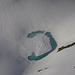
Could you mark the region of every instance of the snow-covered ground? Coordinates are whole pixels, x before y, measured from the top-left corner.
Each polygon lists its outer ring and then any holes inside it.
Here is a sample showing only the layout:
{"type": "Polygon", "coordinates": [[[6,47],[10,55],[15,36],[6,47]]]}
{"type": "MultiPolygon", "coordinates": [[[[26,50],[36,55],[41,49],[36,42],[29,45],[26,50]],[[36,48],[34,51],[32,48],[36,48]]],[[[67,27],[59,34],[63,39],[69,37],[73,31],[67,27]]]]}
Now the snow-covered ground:
{"type": "Polygon", "coordinates": [[[75,42],[75,1],[73,0],[0,0],[0,75],[75,75],[75,46],[73,46],[69,48],[67,48],[59,52],[57,52],[58,48],[62,47],[60,46],[65,46],[74,42],[75,42]],[[51,33],[57,42],[58,47],[54,51],[44,58],[40,60],[36,61],[29,61],[27,57],[33,50],[32,49],[28,44],[30,42],[26,42],[27,38],[27,35],[32,32],[38,30],[47,31],[51,32],[51,33]]]}

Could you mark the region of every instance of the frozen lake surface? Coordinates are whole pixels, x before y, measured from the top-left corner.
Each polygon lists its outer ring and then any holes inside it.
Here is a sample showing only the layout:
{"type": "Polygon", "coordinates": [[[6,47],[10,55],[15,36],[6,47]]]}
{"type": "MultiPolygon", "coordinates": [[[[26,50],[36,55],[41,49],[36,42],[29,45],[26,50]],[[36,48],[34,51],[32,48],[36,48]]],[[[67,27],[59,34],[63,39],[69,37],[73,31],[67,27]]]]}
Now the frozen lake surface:
{"type": "MultiPolygon", "coordinates": [[[[46,32],[44,33],[44,31],[36,31],[28,34],[28,36],[26,37],[31,38],[32,42],[31,42],[32,45],[33,43],[36,44],[36,46],[39,46],[35,48],[35,50],[34,49],[31,56],[28,56],[28,59],[32,61],[32,60],[39,60],[43,58],[56,49],[57,46],[57,44],[56,42],[52,36],[50,32],[46,32]],[[34,39],[32,39],[33,37],[34,39]],[[33,41],[35,41],[33,42],[33,41]],[[38,43],[38,42],[40,42],[38,43]],[[40,35],[39,35],[40,34],[40,35]],[[34,42],[35,42],[35,43],[34,42]],[[41,43],[42,42],[42,43],[41,43]],[[37,50],[37,51],[36,51],[37,50]],[[37,54],[37,55],[36,55],[37,54]]],[[[35,45],[32,46],[35,47],[35,45]]],[[[30,41],[29,42],[30,42],[30,41]]]]}

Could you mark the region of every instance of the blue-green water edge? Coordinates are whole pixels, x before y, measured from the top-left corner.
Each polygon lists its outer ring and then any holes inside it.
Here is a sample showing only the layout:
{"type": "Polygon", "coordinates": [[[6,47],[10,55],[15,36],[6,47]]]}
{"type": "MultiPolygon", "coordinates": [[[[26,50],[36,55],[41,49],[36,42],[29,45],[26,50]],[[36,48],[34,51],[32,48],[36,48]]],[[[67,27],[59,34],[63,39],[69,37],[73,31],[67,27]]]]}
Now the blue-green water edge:
{"type": "MultiPolygon", "coordinates": [[[[57,45],[57,43],[53,37],[52,36],[50,32],[47,32],[44,34],[50,38],[50,43],[52,47],[52,50],[49,51],[39,56],[36,56],[34,52],[33,52],[31,56],[28,56],[28,59],[32,61],[33,60],[39,60],[43,58],[56,49],[57,45]]],[[[37,31],[36,31],[28,34],[27,38],[32,38],[38,34],[41,33],[42,33],[43,35],[44,31],[39,31],[41,30],[37,31]]]]}
{"type": "Polygon", "coordinates": [[[32,38],[38,34],[40,33],[44,33],[44,31],[39,31],[41,30],[37,31],[36,31],[28,34],[27,38],[32,38]]]}

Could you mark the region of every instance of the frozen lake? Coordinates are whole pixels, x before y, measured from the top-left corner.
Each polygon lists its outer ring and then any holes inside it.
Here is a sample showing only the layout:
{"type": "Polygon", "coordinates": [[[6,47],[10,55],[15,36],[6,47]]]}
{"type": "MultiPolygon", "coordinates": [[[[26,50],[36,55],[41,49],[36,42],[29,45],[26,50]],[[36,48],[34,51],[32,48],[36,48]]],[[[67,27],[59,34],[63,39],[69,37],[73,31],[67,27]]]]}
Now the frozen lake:
{"type": "MultiPolygon", "coordinates": [[[[57,45],[56,41],[55,41],[50,32],[45,32],[44,34],[44,31],[34,31],[36,32],[29,33],[27,37],[27,38],[31,38],[31,40],[32,40],[30,45],[33,44],[34,44],[31,48],[33,47],[34,49],[36,43],[36,47],[33,51],[31,56],[28,56],[28,59],[32,61],[33,60],[39,60],[43,58],[56,49],[57,45]],[[40,34],[40,35],[39,36],[39,34],[40,34]],[[33,41],[34,41],[34,42],[33,43],[33,41]]],[[[29,42],[30,44],[30,39],[29,42]]]]}

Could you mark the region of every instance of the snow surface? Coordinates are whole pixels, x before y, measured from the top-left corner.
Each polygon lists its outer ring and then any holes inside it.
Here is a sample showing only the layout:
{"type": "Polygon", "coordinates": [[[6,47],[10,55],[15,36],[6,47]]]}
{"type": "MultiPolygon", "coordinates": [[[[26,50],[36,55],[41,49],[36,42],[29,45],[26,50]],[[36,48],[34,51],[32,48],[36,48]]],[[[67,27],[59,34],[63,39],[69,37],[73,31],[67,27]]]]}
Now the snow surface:
{"type": "Polygon", "coordinates": [[[75,46],[73,46],[69,48],[64,49],[64,50],[57,53],[58,48],[62,46],[65,46],[74,42],[75,42],[75,1],[73,0],[0,0],[0,75],[75,75],[75,46]],[[28,54],[30,54],[31,53],[33,49],[28,45],[28,41],[27,43],[25,43],[27,39],[27,34],[33,31],[37,31],[38,30],[47,31],[51,32],[51,33],[55,39],[58,45],[56,49],[54,51],[44,58],[38,61],[29,61],[27,58],[28,54]],[[41,69],[43,70],[39,72],[37,71],[41,69]],[[31,51],[29,50],[32,49],[31,51]],[[46,68],[48,69],[45,69],[46,68]]]}

